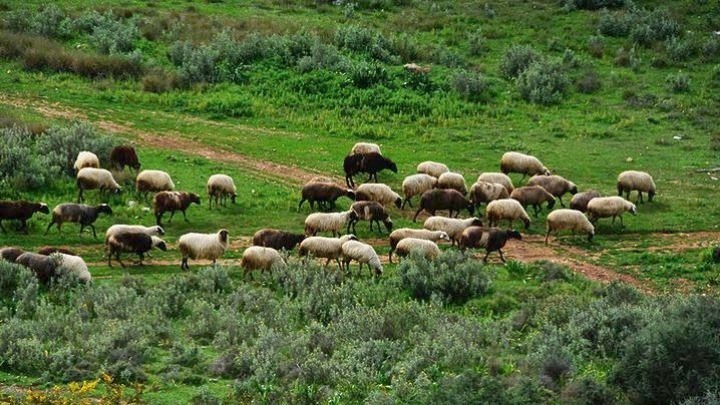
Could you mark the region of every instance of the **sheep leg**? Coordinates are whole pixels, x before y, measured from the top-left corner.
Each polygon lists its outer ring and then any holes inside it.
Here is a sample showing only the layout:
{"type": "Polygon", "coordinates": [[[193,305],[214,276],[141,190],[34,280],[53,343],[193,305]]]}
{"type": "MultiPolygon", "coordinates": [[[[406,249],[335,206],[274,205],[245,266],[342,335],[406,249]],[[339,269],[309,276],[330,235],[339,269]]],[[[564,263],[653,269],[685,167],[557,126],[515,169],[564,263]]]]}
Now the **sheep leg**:
{"type": "Polygon", "coordinates": [[[500,255],[502,262],[505,263],[506,261],[503,255],[503,253],[501,249],[498,249],[498,251],[500,255]]]}
{"type": "Polygon", "coordinates": [[[94,239],[98,240],[96,233],[96,229],[93,224],[89,224],[90,228],[91,227],[93,234],[94,239]]]}
{"type": "Polygon", "coordinates": [[[158,226],[162,226],[161,219],[163,214],[159,213],[155,215],[156,217],[156,223],[158,226]]]}
{"type": "Polygon", "coordinates": [[[171,223],[173,216],[174,218],[175,211],[171,211],[171,215],[168,221],[168,223],[171,223]]]}
{"type": "Polygon", "coordinates": [[[83,201],[83,189],[81,188],[79,188],[78,198],[77,202],[80,203],[83,201]]]}
{"type": "Polygon", "coordinates": [[[142,253],[138,253],[139,258],[138,263],[137,261],[138,266],[143,266],[144,254],[142,253]]]}
{"type": "Polygon", "coordinates": [[[549,237],[551,231],[552,230],[548,229],[546,234],[545,243],[547,246],[549,237]]]}
{"type": "Polygon", "coordinates": [[[120,252],[118,252],[120,251],[116,252],[116,260],[120,263],[122,268],[126,267],[122,261],[121,262],[120,256],[120,252]]]}
{"type": "Polygon", "coordinates": [[[325,270],[329,264],[329,263],[331,260],[331,258],[327,258],[327,259],[323,267],[325,270]]]}
{"type": "Polygon", "coordinates": [[[638,199],[637,203],[642,203],[644,202],[643,198],[642,193],[640,190],[638,193],[638,199]]]}
{"type": "Polygon", "coordinates": [[[186,216],[186,211],[184,210],[182,210],[182,212],[185,222],[189,223],[189,221],[186,216]]]}
{"type": "Polygon", "coordinates": [[[489,249],[487,252],[486,250],[486,254],[484,258],[483,257],[483,262],[486,263],[487,263],[487,260],[490,253],[489,249]]]}
{"type": "Polygon", "coordinates": [[[346,180],[346,184],[348,188],[354,188],[354,184],[352,184],[352,176],[346,175],[345,180],[346,180]]]}
{"type": "Polygon", "coordinates": [[[558,199],[560,203],[563,208],[566,207],[563,201],[562,200],[562,196],[559,196],[558,199]]]}
{"type": "MultiPolygon", "coordinates": [[[[183,257],[181,261],[181,270],[187,270],[189,267],[187,261],[188,261],[188,257],[183,257]]],[[[247,275],[248,271],[246,268],[244,275],[245,276],[247,275]]]]}
{"type": "MultiPolygon", "coordinates": [[[[343,271],[343,267],[339,259],[339,258],[336,257],[335,259],[337,264],[340,271],[341,272],[343,271]]],[[[329,259],[328,260],[329,262],[329,259]]]]}
{"type": "Polygon", "coordinates": [[[305,198],[302,198],[299,203],[298,206],[298,211],[300,210],[303,204],[306,200],[305,198]]]}
{"type": "Polygon", "coordinates": [[[28,227],[27,220],[25,219],[21,219],[21,226],[22,224],[21,230],[24,230],[24,233],[26,234],[30,233],[28,231],[28,227]]]}
{"type": "Polygon", "coordinates": [[[625,227],[623,222],[623,218],[622,215],[619,216],[621,228],[624,228],[625,227]]]}
{"type": "Polygon", "coordinates": [[[610,224],[614,225],[616,217],[614,214],[612,218],[612,223],[610,224]]]}
{"type": "Polygon", "coordinates": [[[417,217],[422,210],[423,212],[423,207],[419,207],[415,214],[413,218],[413,222],[416,222],[417,217]]]}
{"type": "Polygon", "coordinates": [[[372,233],[373,229],[373,221],[372,218],[369,222],[370,226],[370,230],[372,233]]]}
{"type": "MultiPolygon", "coordinates": [[[[7,233],[6,229],[4,228],[2,224],[2,220],[0,220],[0,231],[1,229],[3,233],[7,233]]],[[[52,223],[51,224],[52,226],[52,223]]]]}
{"type": "Polygon", "coordinates": [[[82,233],[84,229],[85,225],[83,224],[80,225],[80,229],[79,233],[81,237],[82,235],[82,233]]]}
{"type": "Polygon", "coordinates": [[[394,249],[395,248],[391,248],[388,255],[389,263],[393,263],[392,260],[392,256],[394,249]]]}
{"type": "Polygon", "coordinates": [[[108,267],[113,267],[112,264],[112,253],[110,252],[111,253],[106,252],[108,263],[108,267]]]}

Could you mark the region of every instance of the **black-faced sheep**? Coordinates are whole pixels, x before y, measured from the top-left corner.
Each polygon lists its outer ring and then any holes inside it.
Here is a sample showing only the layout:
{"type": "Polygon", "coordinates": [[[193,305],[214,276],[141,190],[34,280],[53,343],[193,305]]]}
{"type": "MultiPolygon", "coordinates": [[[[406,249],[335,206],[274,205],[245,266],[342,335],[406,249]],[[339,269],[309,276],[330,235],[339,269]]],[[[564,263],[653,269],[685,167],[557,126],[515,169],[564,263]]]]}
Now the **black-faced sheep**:
{"type": "Polygon", "coordinates": [[[206,188],[209,196],[209,208],[211,210],[213,198],[217,208],[219,204],[225,207],[227,197],[231,197],[231,203],[236,204],[236,197],[238,196],[236,187],[232,178],[229,176],[222,174],[216,174],[211,176],[208,180],[206,188]]]}
{"type": "Polygon", "coordinates": [[[361,274],[363,264],[367,264],[370,271],[375,273],[376,277],[382,275],[383,269],[382,265],[377,254],[372,246],[355,240],[351,240],[342,244],[342,253],[344,265],[347,272],[350,272],[350,264],[353,259],[359,263],[358,274],[361,274]]]}
{"type": "Polygon", "coordinates": [[[76,172],[82,169],[87,167],[92,168],[100,168],[100,163],[98,157],[94,153],[87,151],[81,151],[78,155],[76,160],[73,166],[76,172]]]}
{"type": "Polygon", "coordinates": [[[517,200],[511,199],[503,199],[490,202],[486,209],[486,217],[488,220],[490,226],[497,226],[501,220],[508,220],[510,228],[516,219],[520,219],[525,224],[525,229],[529,229],[531,221],[525,210],[517,200]]]}
{"type": "Polygon", "coordinates": [[[594,190],[589,190],[587,191],[578,193],[573,196],[570,202],[570,208],[582,212],[586,212],[588,203],[594,198],[601,197],[601,195],[598,191],[594,190]]]}
{"type": "Polygon", "coordinates": [[[330,209],[334,209],[336,204],[336,200],[341,197],[346,197],[354,201],[356,197],[355,191],[330,183],[310,183],[303,186],[301,193],[302,197],[298,205],[298,211],[306,200],[314,211],[314,205],[317,201],[321,208],[330,209]]]}
{"type": "Polygon", "coordinates": [[[164,241],[156,237],[140,232],[125,232],[112,234],[106,241],[106,249],[108,253],[108,266],[112,268],[112,258],[114,254],[116,260],[120,263],[122,267],[126,267],[120,258],[120,253],[131,253],[139,255],[137,265],[141,265],[144,259],[144,255],[152,249],[156,248],[162,251],[167,251],[167,246],[164,241]]]}
{"type": "Polygon", "coordinates": [[[435,189],[424,192],[421,197],[419,207],[413,218],[413,222],[415,222],[419,214],[424,210],[430,213],[431,216],[434,216],[438,210],[448,210],[451,218],[454,211],[456,218],[462,209],[467,209],[470,215],[474,215],[474,204],[461,193],[452,189],[435,189]]]}
{"type": "Polygon", "coordinates": [[[200,205],[200,196],[194,193],[167,191],[163,191],[156,194],[153,198],[154,213],[156,218],[156,222],[158,226],[162,226],[161,220],[164,213],[168,212],[172,213],[167,223],[170,223],[176,211],[181,211],[186,222],[189,222],[186,216],[186,211],[192,203],[200,205]]]}
{"type": "Polygon", "coordinates": [[[333,236],[338,235],[338,237],[341,233],[351,221],[357,220],[357,214],[352,210],[336,213],[314,213],[309,215],[305,220],[305,236],[314,236],[319,232],[331,232],[333,236]]]}
{"type": "Polygon", "coordinates": [[[561,230],[567,230],[583,232],[588,234],[588,241],[592,240],[595,233],[594,231],[594,227],[588,219],[583,213],[576,210],[568,209],[560,209],[550,213],[547,218],[547,229],[545,241],[545,244],[548,244],[549,236],[551,232],[557,232],[561,230]]]}
{"type": "Polygon", "coordinates": [[[476,226],[470,226],[462,231],[458,238],[458,245],[461,251],[465,251],[467,249],[477,249],[486,247],[488,239],[490,234],[490,230],[499,228],[476,226]]]}
{"type": "Polygon", "coordinates": [[[216,260],[222,256],[228,248],[229,242],[229,233],[226,229],[222,229],[215,233],[210,234],[190,233],[182,235],[178,241],[178,247],[182,256],[181,269],[185,270],[189,269],[188,258],[195,260],[201,259],[212,260],[213,265],[216,264],[216,260]]]}
{"type": "Polygon", "coordinates": [[[623,192],[627,193],[625,198],[629,199],[631,191],[638,191],[638,204],[643,202],[642,192],[647,192],[648,196],[648,201],[652,203],[656,190],[655,184],[651,175],[645,172],[639,171],[624,171],[618,176],[617,183],[618,196],[622,196],[623,192]]]}
{"type": "Polygon", "coordinates": [[[56,256],[45,256],[30,252],[25,252],[16,259],[15,263],[23,266],[33,271],[38,280],[42,284],[48,284],[52,278],[56,276],[57,272],[56,271],[60,261],[60,258],[56,256]]]}
{"type": "Polygon", "coordinates": [[[356,213],[356,217],[349,222],[347,228],[347,233],[350,233],[350,229],[352,226],[352,234],[356,233],[355,226],[361,220],[370,221],[370,229],[372,232],[374,221],[377,225],[377,231],[381,233],[380,221],[384,224],[388,232],[392,232],[393,224],[392,220],[389,218],[389,214],[382,204],[374,201],[358,201],[351,205],[350,209],[356,213]]]}
{"type": "Polygon", "coordinates": [[[138,171],[141,166],[135,149],[131,146],[117,146],[113,148],[110,154],[110,164],[112,168],[122,171],[126,166],[138,171]]]}
{"type": "Polygon", "coordinates": [[[136,186],[136,190],[140,197],[146,200],[149,193],[168,191],[174,190],[175,186],[169,174],[166,172],[158,170],[144,170],[139,173],[135,180],[136,186]]]}
{"type": "Polygon", "coordinates": [[[345,174],[346,186],[354,189],[355,185],[353,177],[358,174],[362,172],[363,165],[364,155],[360,154],[352,154],[345,157],[343,163],[343,167],[345,174]]]}
{"type": "Polygon", "coordinates": [[[472,247],[480,247],[484,246],[486,250],[486,254],[482,261],[486,262],[490,253],[497,251],[504,264],[505,260],[502,249],[506,244],[509,239],[513,239],[522,240],[522,236],[518,231],[509,229],[505,230],[494,228],[471,227],[465,230],[461,239],[461,246],[472,247]]]}
{"type": "Polygon", "coordinates": [[[498,183],[491,183],[482,181],[478,181],[471,187],[469,195],[471,201],[475,206],[476,210],[479,209],[480,205],[484,203],[486,204],[492,201],[500,199],[509,198],[510,196],[506,187],[498,183]]]}
{"type": "Polygon", "coordinates": [[[16,259],[26,251],[16,247],[6,247],[1,249],[0,250],[0,260],[4,260],[15,264],[16,259]]]}
{"type": "Polygon", "coordinates": [[[534,208],[534,215],[537,219],[539,213],[541,210],[541,204],[546,203],[548,210],[552,210],[555,204],[555,197],[541,186],[526,186],[515,189],[512,193],[510,197],[516,200],[525,208],[530,205],[534,208]]]}
{"type": "Polygon", "coordinates": [[[50,214],[49,207],[43,203],[36,203],[25,201],[11,201],[5,200],[0,202],[0,228],[4,233],[6,230],[2,225],[2,221],[7,220],[17,220],[21,222],[22,228],[26,234],[28,231],[27,220],[31,218],[35,213],[39,212],[45,214],[50,214]]]}
{"type": "Polygon", "coordinates": [[[93,233],[93,237],[97,240],[96,230],[93,224],[101,213],[108,214],[112,214],[112,209],[106,204],[101,204],[96,206],[92,206],[83,204],[67,203],[57,205],[53,210],[52,215],[53,217],[46,230],[45,234],[46,236],[53,225],[57,226],[58,232],[61,232],[61,227],[64,222],[80,223],[80,235],[86,227],[90,227],[93,233]]]}
{"type": "Polygon", "coordinates": [[[400,208],[402,204],[402,199],[399,194],[395,192],[388,186],[384,184],[374,184],[364,184],[359,186],[356,191],[356,201],[375,201],[383,205],[395,204],[396,208],[400,208]]]}
{"type": "Polygon", "coordinates": [[[305,239],[305,235],[292,233],[273,229],[263,229],[256,232],[253,236],[252,242],[254,246],[270,247],[279,250],[284,250],[289,251],[291,250],[305,239]]]}
{"type": "Polygon", "coordinates": [[[406,238],[423,239],[431,241],[436,243],[441,240],[450,242],[450,238],[446,232],[442,231],[435,231],[424,229],[401,228],[391,233],[389,237],[390,244],[389,259],[390,263],[392,263],[392,255],[400,241],[406,238]]]}
{"type": "Polygon", "coordinates": [[[444,173],[449,171],[448,166],[442,163],[435,162],[431,161],[426,161],[419,164],[415,170],[419,173],[423,173],[429,175],[433,177],[438,178],[444,173]]]}
{"type": "Polygon", "coordinates": [[[468,194],[467,193],[467,186],[464,178],[461,174],[452,172],[445,172],[438,178],[437,183],[437,188],[442,189],[453,189],[459,192],[464,195],[468,194]]]}
{"type": "Polygon", "coordinates": [[[331,260],[335,260],[340,270],[342,270],[342,266],[339,259],[342,257],[342,245],[346,242],[357,239],[353,234],[348,234],[337,238],[317,237],[315,236],[306,238],[299,246],[299,256],[302,257],[312,256],[316,258],[322,258],[327,259],[324,268],[328,265],[331,260]]]}
{"type": "Polygon", "coordinates": [[[621,197],[615,196],[610,197],[600,197],[592,199],[588,204],[587,209],[587,215],[590,221],[594,224],[601,218],[605,218],[612,217],[612,224],[614,224],[616,217],[620,218],[621,227],[624,227],[622,216],[625,212],[629,212],[633,215],[637,215],[637,209],[635,205],[626,200],[621,197]]]}
{"type": "Polygon", "coordinates": [[[283,259],[279,252],[271,247],[251,246],[246,249],[243,253],[240,266],[244,269],[244,276],[247,277],[247,274],[254,270],[271,271],[274,266],[281,266],[285,264],[283,259]]]}
{"type": "Polygon", "coordinates": [[[562,196],[568,192],[573,195],[578,192],[577,186],[574,183],[567,180],[560,176],[554,175],[535,175],[528,182],[527,186],[541,186],[548,192],[559,199],[561,206],[565,207],[564,203],[562,200],[562,196]]]}
{"type": "Polygon", "coordinates": [[[99,190],[101,197],[105,191],[116,193],[117,194],[121,192],[121,187],[115,180],[110,171],[103,169],[86,167],[79,170],[76,179],[76,184],[78,188],[78,203],[84,201],[83,194],[85,190],[99,190]]]}
{"type": "Polygon", "coordinates": [[[405,198],[401,207],[403,210],[406,204],[410,204],[410,207],[413,207],[411,200],[411,198],[417,195],[422,195],[425,191],[432,190],[437,184],[438,179],[428,174],[420,173],[418,174],[410,175],[405,178],[402,184],[403,193],[405,198]]]}
{"type": "Polygon", "coordinates": [[[500,166],[502,173],[506,174],[511,173],[519,173],[523,174],[523,180],[525,176],[542,175],[550,175],[550,172],[536,157],[517,152],[507,152],[502,157],[500,166]]]}
{"type": "Polygon", "coordinates": [[[353,177],[360,173],[364,173],[369,174],[368,182],[373,179],[377,183],[377,173],[383,170],[388,169],[397,174],[398,171],[396,163],[380,154],[375,152],[372,153],[364,154],[349,155],[345,158],[344,165],[346,180],[348,187],[354,187],[355,185],[353,177]]]}

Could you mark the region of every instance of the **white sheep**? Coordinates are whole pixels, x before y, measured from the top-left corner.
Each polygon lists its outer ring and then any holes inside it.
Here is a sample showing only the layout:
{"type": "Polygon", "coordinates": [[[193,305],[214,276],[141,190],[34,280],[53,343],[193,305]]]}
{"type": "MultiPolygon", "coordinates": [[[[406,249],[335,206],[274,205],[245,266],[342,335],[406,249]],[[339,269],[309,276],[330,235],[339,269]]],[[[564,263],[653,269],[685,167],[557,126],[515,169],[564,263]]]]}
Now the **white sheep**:
{"type": "Polygon", "coordinates": [[[656,192],[656,187],[653,179],[651,175],[645,172],[632,170],[620,173],[617,180],[617,185],[618,195],[622,196],[623,192],[627,192],[626,197],[629,201],[631,191],[638,191],[638,204],[643,202],[642,192],[648,192],[648,201],[651,203],[656,192]]]}
{"type": "Polygon", "coordinates": [[[314,213],[309,215],[305,220],[305,234],[314,236],[319,232],[332,232],[333,237],[337,234],[339,236],[341,232],[351,220],[353,221],[358,220],[357,214],[352,210],[336,213],[314,213]]]}
{"type": "Polygon", "coordinates": [[[425,229],[421,229],[401,228],[392,232],[389,237],[390,243],[389,260],[392,264],[392,255],[397,246],[400,241],[406,238],[424,239],[435,242],[442,240],[449,242],[451,241],[450,236],[444,231],[436,231],[425,229]]]}
{"type": "Polygon", "coordinates": [[[402,184],[402,188],[405,198],[401,207],[403,210],[406,203],[409,203],[412,208],[411,198],[417,195],[422,195],[425,191],[433,189],[437,185],[438,179],[430,175],[423,173],[411,175],[405,178],[402,184]]]}
{"type": "Polygon", "coordinates": [[[418,173],[423,173],[438,178],[444,173],[449,171],[448,166],[442,163],[435,162],[431,161],[426,161],[419,164],[416,169],[418,173]]]}
{"type": "Polygon", "coordinates": [[[572,182],[558,175],[535,175],[527,183],[528,186],[540,186],[559,200],[562,207],[566,207],[561,197],[566,193],[573,195],[577,194],[578,190],[577,186],[572,182]]]}
{"type": "Polygon", "coordinates": [[[637,215],[637,209],[635,205],[621,197],[615,196],[609,197],[600,197],[594,198],[588,203],[586,212],[589,219],[592,223],[596,223],[598,219],[612,217],[612,224],[614,224],[616,217],[619,217],[621,226],[624,227],[622,216],[625,212],[629,212],[633,215],[637,215]]]}
{"type": "Polygon", "coordinates": [[[359,264],[359,269],[358,274],[361,274],[362,264],[367,264],[370,271],[374,271],[377,276],[382,275],[383,269],[377,254],[372,246],[355,240],[351,240],[342,244],[342,253],[344,260],[346,271],[350,272],[350,262],[355,259],[359,264]]]}
{"type": "Polygon", "coordinates": [[[276,250],[270,247],[250,246],[243,253],[240,266],[244,269],[244,274],[246,277],[248,273],[254,270],[271,271],[273,267],[286,265],[280,253],[276,250]]]}
{"type": "Polygon", "coordinates": [[[61,257],[60,265],[58,266],[58,270],[64,270],[69,273],[77,275],[78,279],[84,282],[89,282],[92,277],[87,265],[81,257],[77,256],[60,253],[55,253],[52,255],[57,255],[61,257]]]}
{"type": "Polygon", "coordinates": [[[231,177],[223,174],[213,174],[208,180],[206,188],[209,196],[209,207],[210,209],[214,198],[216,207],[220,204],[225,206],[227,197],[230,196],[231,200],[231,203],[236,204],[237,190],[233,180],[231,177]]]}
{"type": "Polygon", "coordinates": [[[509,193],[507,189],[503,184],[497,183],[491,183],[483,181],[478,181],[472,185],[469,194],[471,202],[475,205],[477,210],[482,203],[488,203],[495,200],[509,198],[509,193]]]}
{"type": "Polygon", "coordinates": [[[588,241],[592,240],[595,234],[594,227],[585,215],[579,211],[571,209],[560,209],[552,212],[547,216],[547,229],[545,241],[545,244],[548,244],[549,236],[551,232],[556,232],[562,230],[568,230],[588,233],[588,241]]]}
{"type": "Polygon", "coordinates": [[[375,201],[383,205],[395,204],[397,208],[401,208],[402,203],[402,199],[399,194],[395,192],[387,185],[380,183],[367,183],[359,186],[355,191],[357,201],[375,201]]]}
{"type": "Polygon", "coordinates": [[[464,178],[461,174],[453,172],[446,172],[441,174],[437,181],[437,187],[441,189],[454,189],[466,196],[467,192],[467,186],[464,178]]]}
{"type": "Polygon", "coordinates": [[[440,250],[436,243],[428,240],[415,238],[405,238],[399,242],[396,248],[397,255],[401,257],[408,256],[411,252],[416,251],[420,253],[426,260],[435,260],[440,254],[440,250]]]}
{"type": "Polygon", "coordinates": [[[464,219],[450,218],[438,216],[431,216],[425,220],[423,227],[428,230],[435,231],[442,231],[446,232],[452,242],[453,247],[457,241],[458,241],[463,230],[471,226],[482,226],[483,224],[481,220],[475,217],[464,219]]]}
{"type": "Polygon", "coordinates": [[[101,195],[106,191],[117,193],[121,192],[121,187],[114,179],[111,172],[105,169],[87,167],[79,170],[76,177],[76,184],[79,190],[78,197],[78,202],[82,202],[84,199],[83,194],[84,190],[99,190],[101,195]]]}
{"type": "Polygon", "coordinates": [[[175,186],[170,176],[167,172],[158,170],[143,170],[136,178],[136,189],[139,194],[145,198],[146,198],[149,193],[164,191],[170,191],[174,190],[175,186]]]}
{"type": "Polygon", "coordinates": [[[343,270],[340,261],[342,254],[342,244],[351,240],[357,240],[355,236],[350,233],[339,238],[317,237],[316,236],[307,238],[302,241],[298,249],[300,257],[306,257],[311,255],[317,258],[326,258],[325,268],[331,260],[335,260],[337,262],[339,269],[343,270]]]}
{"type": "Polygon", "coordinates": [[[483,173],[478,177],[477,182],[497,183],[503,185],[506,189],[509,195],[514,190],[514,186],[510,177],[503,173],[495,172],[487,172],[483,173]]]}
{"type": "Polygon", "coordinates": [[[86,151],[79,152],[73,167],[77,171],[84,168],[100,168],[100,163],[98,157],[93,152],[86,151]]]}
{"type": "Polygon", "coordinates": [[[490,202],[486,209],[486,217],[488,220],[490,226],[497,226],[500,220],[508,220],[510,228],[516,219],[520,219],[524,224],[527,230],[530,226],[531,221],[526,211],[518,201],[513,199],[503,199],[490,202]]]}
{"type": "Polygon", "coordinates": [[[519,173],[523,174],[523,179],[528,175],[532,176],[537,174],[550,175],[550,171],[544,166],[540,160],[533,156],[517,152],[506,152],[501,159],[501,170],[504,174],[513,173],[519,173]]]}
{"type": "Polygon", "coordinates": [[[212,260],[213,264],[216,264],[216,260],[224,254],[228,247],[229,241],[229,234],[226,229],[222,229],[216,233],[207,234],[195,233],[188,233],[181,236],[178,241],[178,247],[182,256],[181,269],[185,270],[189,269],[188,260],[190,258],[194,260],[201,259],[212,260]]]}
{"type": "Polygon", "coordinates": [[[381,154],[380,146],[374,143],[358,142],[353,147],[350,153],[351,155],[358,154],[363,154],[376,153],[381,154]]]}

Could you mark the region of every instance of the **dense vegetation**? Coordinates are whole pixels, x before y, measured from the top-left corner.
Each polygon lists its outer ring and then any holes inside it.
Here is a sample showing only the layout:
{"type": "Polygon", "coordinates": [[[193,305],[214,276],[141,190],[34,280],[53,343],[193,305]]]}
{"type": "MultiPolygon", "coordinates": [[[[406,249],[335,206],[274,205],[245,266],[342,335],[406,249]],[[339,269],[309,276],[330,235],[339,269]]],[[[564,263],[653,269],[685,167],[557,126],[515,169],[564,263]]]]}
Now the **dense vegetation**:
{"type": "MultiPolygon", "coordinates": [[[[481,171],[497,171],[499,156],[508,149],[532,153],[581,188],[613,193],[617,172],[628,169],[648,170],[655,178],[659,195],[621,230],[601,222],[593,244],[563,237],[555,254],[611,268],[636,278],[656,294],[647,296],[623,284],[600,285],[549,262],[486,264],[449,250],[435,264],[416,258],[387,267],[382,279],[342,274],[291,260],[287,269],[245,280],[235,264],[179,272],[177,251],[154,253],[149,266],[121,271],[104,266],[101,244],[67,224],[63,234],[42,235],[48,219],[39,215],[30,221],[30,234],[0,234],[0,246],[64,245],[79,251],[92,268],[94,283],[80,286],[68,277],[44,288],[23,269],[0,263],[0,401],[58,401],[77,398],[175,403],[181,402],[486,403],[704,403],[717,401],[720,357],[717,289],[720,275],[706,245],[672,246],[656,232],[705,232],[711,239],[717,229],[717,177],[693,170],[720,166],[717,110],[720,67],[720,7],[712,1],[557,0],[472,2],[409,0],[140,2],[66,0],[59,2],[0,2],[0,198],[25,198],[55,204],[76,199],[72,161],[79,150],[94,150],[104,161],[111,145],[135,141],[144,168],[167,169],[180,189],[202,193],[210,173],[231,174],[239,188],[238,204],[219,210],[191,207],[188,224],[176,219],[165,238],[172,244],[184,232],[229,229],[233,242],[267,226],[301,232],[306,211],[297,211],[299,180],[284,173],[256,170],[221,159],[205,159],[190,147],[175,147],[172,139],[325,174],[340,174],[341,160],[355,141],[377,141],[401,169],[397,175],[381,173],[381,180],[396,188],[421,159],[444,161],[471,183],[481,171]],[[167,143],[145,145],[147,133],[167,143]]],[[[106,199],[116,213],[97,222],[101,232],[113,223],[154,223],[146,202],[137,200],[127,171],[120,176],[126,192],[106,199]]],[[[391,211],[397,227],[412,226],[405,212],[391,211]]],[[[228,250],[225,259],[239,259],[244,239],[228,250]]],[[[544,213],[532,226],[529,236],[543,232],[544,213]]],[[[377,239],[365,226],[358,226],[360,239],[377,239]]]]}

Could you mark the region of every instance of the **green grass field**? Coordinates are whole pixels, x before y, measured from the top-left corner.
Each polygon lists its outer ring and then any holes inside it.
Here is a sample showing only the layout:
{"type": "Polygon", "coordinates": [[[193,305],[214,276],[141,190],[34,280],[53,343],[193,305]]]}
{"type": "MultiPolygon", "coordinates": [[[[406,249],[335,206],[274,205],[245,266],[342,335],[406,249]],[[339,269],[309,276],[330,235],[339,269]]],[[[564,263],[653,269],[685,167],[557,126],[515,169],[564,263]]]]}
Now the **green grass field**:
{"type": "MultiPolygon", "coordinates": [[[[93,123],[97,132],[136,146],[143,168],[169,171],[178,190],[200,193],[202,203],[165,226],[169,252],[154,251],[144,267],[109,268],[103,258],[103,232],[114,223],[154,224],[151,205],[138,199],[129,180],[120,195],[101,200],[94,191],[86,193],[86,203],[109,202],[115,213],[97,220],[99,240],[69,224],[44,236],[49,217],[36,214],[26,236],[7,223],[0,244],[32,250],[47,245],[75,249],[91,266],[93,285],[39,287],[17,274],[0,279],[0,401],[23,402],[38,394],[51,403],[75,392],[70,381],[96,381],[105,372],[129,399],[134,383],[140,383],[147,403],[285,402],[328,403],[496,403],[675,402],[720,391],[715,353],[708,348],[707,361],[690,362],[702,383],[686,384],[681,375],[670,378],[665,391],[651,377],[666,372],[650,366],[635,373],[649,379],[634,381],[626,375],[637,346],[680,347],[687,341],[713,342],[700,326],[672,341],[672,332],[653,330],[658,323],[681,330],[700,308],[715,306],[720,268],[709,258],[718,238],[718,175],[720,139],[717,114],[720,79],[720,9],[709,0],[639,1],[608,11],[582,9],[584,4],[614,5],[624,1],[557,0],[472,2],[410,0],[310,1],[110,1],[0,2],[0,126],[63,127],[77,120],[93,123]],[[578,188],[615,196],[617,174],[630,169],[652,173],[658,190],[654,202],[638,205],[638,216],[625,215],[625,229],[600,221],[594,242],[567,235],[543,245],[546,210],[536,219],[522,241],[507,246],[508,265],[449,256],[435,268],[422,263],[388,264],[380,281],[365,274],[344,276],[291,262],[290,271],[245,279],[238,263],[254,232],[267,226],[301,233],[310,207],[297,208],[302,183],[313,174],[331,175],[342,183],[342,159],[356,141],[376,142],[399,167],[398,173],[382,172],[378,178],[396,190],[421,160],[437,160],[464,175],[469,187],[482,172],[498,171],[501,154],[511,149],[536,155],[554,172],[576,183],[578,188]],[[232,243],[218,270],[191,263],[191,272],[181,272],[175,241],[186,232],[214,232],[228,228],[232,243]],[[204,185],[213,173],[231,174],[238,188],[238,204],[209,210],[204,185]],[[516,79],[504,75],[510,48],[529,45],[538,59],[516,79]],[[431,69],[425,74],[410,74],[402,65],[413,62],[431,69]],[[638,296],[612,280],[626,280],[649,294],[638,296]],[[534,88],[529,97],[520,90],[526,81],[534,88]]],[[[43,187],[15,187],[0,179],[0,198],[41,200],[51,206],[76,199],[75,181],[63,173],[43,187]]],[[[386,258],[388,244],[362,222],[357,234],[386,258]]],[[[113,403],[112,383],[100,383],[87,396],[113,403]]],[[[412,209],[390,211],[396,227],[412,227],[412,209]]],[[[672,353],[647,363],[690,367],[672,353]]],[[[0,167],[11,168],[12,144],[0,148],[0,167]]],[[[337,209],[346,209],[351,201],[340,198],[337,209]]],[[[512,174],[516,187],[528,180],[512,174]]]]}

